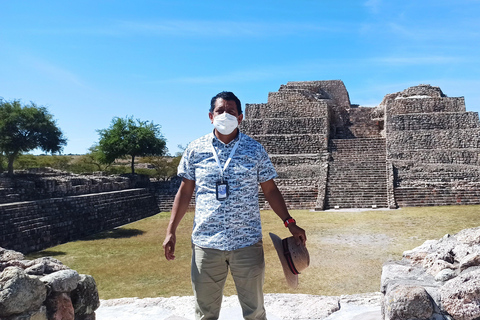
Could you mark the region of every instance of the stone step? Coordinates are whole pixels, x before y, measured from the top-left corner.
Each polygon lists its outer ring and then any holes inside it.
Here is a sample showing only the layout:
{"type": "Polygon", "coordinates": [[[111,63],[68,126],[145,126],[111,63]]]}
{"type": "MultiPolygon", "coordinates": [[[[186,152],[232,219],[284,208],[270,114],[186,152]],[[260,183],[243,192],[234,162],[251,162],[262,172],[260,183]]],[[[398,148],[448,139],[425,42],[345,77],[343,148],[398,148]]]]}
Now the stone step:
{"type": "Polygon", "coordinates": [[[464,204],[478,204],[480,201],[480,189],[460,189],[444,188],[446,189],[426,187],[428,188],[395,188],[394,191],[397,203],[400,207],[411,206],[430,206],[464,204]]]}
{"type": "Polygon", "coordinates": [[[328,210],[336,207],[345,208],[372,208],[372,206],[383,207],[388,207],[387,198],[387,190],[386,186],[387,180],[386,154],[385,139],[381,138],[363,138],[359,139],[332,139],[329,143],[329,151],[331,151],[331,159],[329,163],[328,177],[327,181],[325,205],[328,210]]]}
{"type": "Polygon", "coordinates": [[[340,186],[337,184],[327,184],[327,190],[331,190],[337,192],[343,190],[354,190],[352,191],[358,190],[355,192],[360,192],[372,190],[372,192],[377,192],[380,190],[386,190],[386,188],[385,184],[374,184],[366,185],[358,183],[347,183],[340,186]]]}
{"type": "Polygon", "coordinates": [[[330,167],[329,170],[329,174],[332,176],[346,176],[344,175],[356,176],[358,175],[367,177],[370,176],[381,175],[386,173],[387,172],[386,168],[376,169],[370,169],[358,167],[352,168],[348,166],[344,166],[346,167],[330,167]],[[350,169],[347,172],[346,169],[350,169]]]}
{"type": "Polygon", "coordinates": [[[340,202],[329,202],[327,201],[325,205],[326,210],[327,209],[337,209],[356,208],[387,208],[388,206],[387,202],[386,201],[382,202],[348,202],[344,201],[340,202]]]}

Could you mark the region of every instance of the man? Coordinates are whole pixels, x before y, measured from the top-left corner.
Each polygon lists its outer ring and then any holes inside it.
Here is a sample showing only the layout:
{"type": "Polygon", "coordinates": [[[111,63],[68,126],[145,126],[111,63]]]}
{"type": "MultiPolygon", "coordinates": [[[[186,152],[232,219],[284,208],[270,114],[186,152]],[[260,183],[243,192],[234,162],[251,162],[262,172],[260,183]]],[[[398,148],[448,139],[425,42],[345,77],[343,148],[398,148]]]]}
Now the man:
{"type": "Polygon", "coordinates": [[[258,203],[258,186],[259,182],[267,200],[274,211],[284,222],[296,240],[297,245],[305,245],[306,237],[305,231],[296,225],[295,221],[289,214],[283,198],[273,179],[277,174],[266,152],[259,143],[239,131],[237,127],[243,119],[241,104],[238,98],[231,92],[221,92],[212,98],[209,116],[211,122],[214,126],[214,132],[193,141],[186,149],[178,168],[178,175],[183,178],[173,204],[171,216],[163,246],[167,260],[173,260],[176,240],[175,232],[188,207],[192,194],[196,189],[196,207],[192,237],[192,265],[191,270],[192,284],[196,300],[196,319],[218,319],[225,281],[229,268],[235,283],[244,319],[266,319],[263,296],[264,270],[265,270],[260,215],[258,203]]]}

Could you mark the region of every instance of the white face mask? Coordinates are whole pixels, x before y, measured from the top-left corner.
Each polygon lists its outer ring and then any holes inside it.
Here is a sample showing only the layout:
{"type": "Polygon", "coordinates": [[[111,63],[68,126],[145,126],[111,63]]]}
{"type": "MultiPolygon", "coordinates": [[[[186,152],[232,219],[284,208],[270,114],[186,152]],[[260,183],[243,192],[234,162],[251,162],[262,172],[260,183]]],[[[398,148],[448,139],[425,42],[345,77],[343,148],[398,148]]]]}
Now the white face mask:
{"type": "Polygon", "coordinates": [[[224,135],[227,135],[233,132],[238,126],[238,118],[226,112],[223,113],[214,117],[213,124],[217,131],[224,135]]]}

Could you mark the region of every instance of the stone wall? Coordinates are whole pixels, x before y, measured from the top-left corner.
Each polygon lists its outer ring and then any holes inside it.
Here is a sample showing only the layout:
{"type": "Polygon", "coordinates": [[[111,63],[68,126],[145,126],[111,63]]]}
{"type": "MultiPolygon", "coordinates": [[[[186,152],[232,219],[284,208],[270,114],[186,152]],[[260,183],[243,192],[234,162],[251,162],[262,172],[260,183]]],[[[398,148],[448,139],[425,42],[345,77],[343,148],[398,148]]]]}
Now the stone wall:
{"type": "Polygon", "coordinates": [[[15,175],[12,177],[0,174],[0,203],[6,203],[37,200],[49,198],[54,198],[104,192],[115,191],[140,187],[146,187],[149,182],[148,177],[139,175],[106,176],[100,173],[89,175],[80,175],[49,168],[40,168],[21,171],[15,171],[15,175]]]}
{"type": "Polygon", "coordinates": [[[414,130],[392,131],[388,132],[388,148],[390,156],[393,152],[406,151],[412,151],[425,152],[425,149],[449,150],[454,149],[476,149],[480,148],[480,129],[477,128],[473,129],[456,129],[434,130],[414,130]]]}
{"type": "Polygon", "coordinates": [[[159,212],[158,206],[155,197],[146,189],[129,189],[125,190],[83,195],[24,202],[18,202],[0,205],[0,245],[5,248],[16,250],[25,253],[41,250],[58,244],[80,239],[89,235],[114,228],[155,214],[159,212]]]}
{"type": "Polygon", "coordinates": [[[464,112],[460,113],[446,112],[442,113],[432,113],[404,114],[395,114],[390,116],[388,124],[392,131],[417,130],[443,130],[464,129],[479,128],[478,113],[474,112],[464,112]]]}
{"type": "Polygon", "coordinates": [[[95,310],[101,305],[96,284],[92,276],[80,274],[64,265],[56,259],[44,257],[33,260],[26,260],[20,252],[0,248],[0,319],[11,320],[95,320],[95,310]]]}
{"type": "MultiPolygon", "coordinates": [[[[167,181],[160,181],[150,182],[149,187],[150,192],[155,195],[157,202],[159,212],[170,212],[177,192],[180,186],[182,179],[177,176],[167,181]]],[[[190,211],[194,211],[195,207],[195,194],[191,200],[188,209],[190,211]]]]}

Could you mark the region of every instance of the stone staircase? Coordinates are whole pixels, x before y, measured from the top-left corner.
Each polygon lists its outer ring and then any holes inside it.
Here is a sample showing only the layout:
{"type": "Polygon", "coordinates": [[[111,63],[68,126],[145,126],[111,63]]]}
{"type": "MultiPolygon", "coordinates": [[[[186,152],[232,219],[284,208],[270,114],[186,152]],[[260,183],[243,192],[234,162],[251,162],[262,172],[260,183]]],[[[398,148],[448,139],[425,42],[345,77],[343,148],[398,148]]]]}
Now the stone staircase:
{"type": "Polygon", "coordinates": [[[387,179],[385,138],[357,138],[355,139],[331,139],[329,143],[329,149],[332,158],[330,159],[329,164],[326,193],[325,209],[346,208],[384,208],[388,207],[387,198],[387,179]]]}

